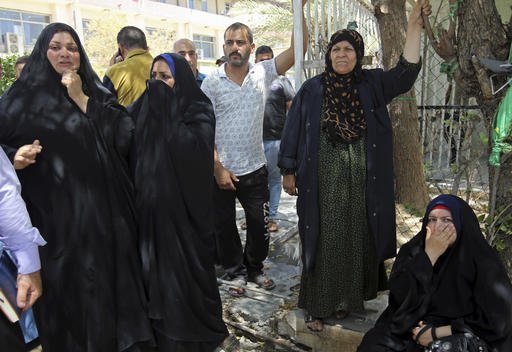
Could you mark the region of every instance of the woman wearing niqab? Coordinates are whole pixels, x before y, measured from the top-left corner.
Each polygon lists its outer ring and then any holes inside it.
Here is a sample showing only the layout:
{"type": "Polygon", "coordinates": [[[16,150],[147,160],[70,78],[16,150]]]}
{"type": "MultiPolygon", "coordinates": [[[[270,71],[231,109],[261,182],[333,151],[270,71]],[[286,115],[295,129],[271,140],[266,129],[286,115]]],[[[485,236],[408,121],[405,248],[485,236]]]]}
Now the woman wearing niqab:
{"type": "MultiPolygon", "coordinates": [[[[469,205],[461,198],[451,195],[441,195],[432,200],[427,207],[421,231],[408,242],[401,247],[390,275],[389,305],[379,318],[374,328],[366,334],[358,350],[360,352],[399,351],[424,351],[426,346],[432,342],[434,336],[442,339],[444,330],[453,334],[471,332],[488,344],[490,351],[505,352],[512,351],[512,287],[504,267],[493,248],[486,241],[481,231],[477,217],[469,205]],[[441,222],[439,218],[433,218],[432,214],[435,209],[447,209],[451,215],[448,221],[453,223],[455,239],[440,256],[434,256],[427,245],[430,237],[437,234],[427,235],[427,226],[433,221],[441,222]]],[[[442,230],[437,236],[443,236],[442,230]]]]}
{"type": "Polygon", "coordinates": [[[178,54],[161,54],[154,59],[151,71],[153,79],[149,80],[144,94],[128,109],[136,121],[135,136],[135,171],[136,201],[145,273],[148,279],[151,316],[159,350],[171,352],[210,352],[216,349],[228,335],[222,319],[222,309],[214,269],[213,204],[213,159],[215,119],[211,102],[198,87],[188,63],[178,54]]]}
{"type": "Polygon", "coordinates": [[[130,180],[127,159],[134,126],[132,120],[111,94],[104,89],[90,64],[76,32],[66,24],[54,23],[47,26],[41,33],[20,78],[0,100],[0,141],[12,152],[36,139],[40,139],[43,150],[37,157],[36,163],[19,172],[23,193],[33,224],[38,227],[48,241],[48,245],[40,249],[42,268],[43,294],[34,309],[40,334],[43,350],[52,352],[89,351],[99,352],[138,351],[153,337],[146,310],[147,304],[142,278],[141,263],[137,248],[137,232],[134,209],[133,186],[130,180]]]}

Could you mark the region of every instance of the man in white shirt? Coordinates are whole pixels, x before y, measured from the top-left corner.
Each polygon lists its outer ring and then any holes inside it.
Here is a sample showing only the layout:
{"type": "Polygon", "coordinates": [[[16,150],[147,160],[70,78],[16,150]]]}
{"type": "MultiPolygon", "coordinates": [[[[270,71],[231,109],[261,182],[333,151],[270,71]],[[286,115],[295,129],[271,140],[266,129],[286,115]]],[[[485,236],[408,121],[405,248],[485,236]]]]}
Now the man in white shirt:
{"type": "MultiPolygon", "coordinates": [[[[235,286],[230,288],[230,292],[236,296],[244,293],[243,288],[235,287],[245,284],[247,279],[268,290],[275,288],[275,283],[263,273],[263,262],[268,255],[269,239],[267,228],[269,192],[262,135],[265,100],[265,90],[272,80],[285,73],[294,63],[294,47],[292,38],[290,47],[275,58],[252,65],[249,58],[255,47],[251,30],[244,24],[238,22],[229,26],[224,33],[224,52],[229,60],[204,80],[201,88],[211,100],[215,111],[216,121],[216,135],[215,170],[216,188],[214,194],[215,216],[215,233],[218,264],[222,265],[226,273],[224,278],[232,281],[235,286]],[[243,251],[236,223],[235,199],[238,199],[245,211],[247,228],[246,246],[243,251]]],[[[303,18],[303,43],[304,53],[307,46],[307,29],[303,18]]],[[[304,5],[308,0],[302,0],[304,5]]]]}

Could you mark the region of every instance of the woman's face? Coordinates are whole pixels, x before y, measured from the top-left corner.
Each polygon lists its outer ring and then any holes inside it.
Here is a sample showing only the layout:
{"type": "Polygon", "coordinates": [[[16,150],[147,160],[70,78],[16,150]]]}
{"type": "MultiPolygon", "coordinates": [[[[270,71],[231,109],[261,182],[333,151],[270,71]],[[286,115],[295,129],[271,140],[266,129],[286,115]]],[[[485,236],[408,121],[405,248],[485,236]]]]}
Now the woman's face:
{"type": "Polygon", "coordinates": [[[342,74],[347,74],[353,71],[356,65],[357,61],[357,57],[356,52],[352,45],[347,41],[340,41],[333,46],[330,52],[330,57],[332,64],[333,69],[335,73],[342,74]]]}
{"type": "Polygon", "coordinates": [[[165,60],[158,60],[154,63],[151,75],[153,79],[161,80],[162,81],[170,87],[172,88],[174,86],[175,82],[174,78],[169,67],[169,66],[165,60]]]}
{"type": "Polygon", "coordinates": [[[446,209],[442,209],[438,208],[439,209],[433,209],[429,214],[428,219],[427,226],[431,231],[432,234],[437,233],[441,233],[444,228],[447,227],[447,229],[452,229],[455,234],[452,241],[451,241],[450,245],[454,243],[457,237],[453,221],[452,215],[450,211],[446,209]]]}
{"type": "Polygon", "coordinates": [[[61,75],[68,70],[78,70],[80,66],[80,56],[77,45],[70,34],[67,32],[56,32],[50,41],[47,53],[47,57],[50,63],[57,73],[61,75]]]}

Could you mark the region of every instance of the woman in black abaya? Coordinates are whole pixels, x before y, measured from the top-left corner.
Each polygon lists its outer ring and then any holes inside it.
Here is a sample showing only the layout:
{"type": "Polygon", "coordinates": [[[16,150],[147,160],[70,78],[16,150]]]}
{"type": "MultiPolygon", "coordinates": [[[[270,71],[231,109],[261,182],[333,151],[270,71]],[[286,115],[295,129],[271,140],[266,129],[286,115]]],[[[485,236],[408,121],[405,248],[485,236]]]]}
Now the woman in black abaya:
{"type": "Polygon", "coordinates": [[[0,100],[0,142],[13,151],[38,139],[43,147],[34,164],[19,172],[24,197],[33,223],[44,234],[48,244],[41,249],[43,295],[34,307],[43,349],[52,352],[86,352],[138,351],[153,337],[146,310],[147,306],[137,245],[133,192],[126,161],[134,127],[131,118],[101,84],[90,64],[76,32],[66,24],[54,23],[47,26],[41,33],[20,78],[0,100]]]}
{"type": "Polygon", "coordinates": [[[213,207],[212,203],[214,134],[215,120],[211,103],[198,87],[188,63],[178,54],[161,54],[154,59],[146,92],[128,109],[136,120],[135,139],[135,172],[136,200],[145,271],[149,279],[150,316],[153,320],[159,350],[169,352],[212,352],[219,346],[228,334],[222,319],[222,308],[217,286],[214,268],[213,207]]]}
{"type": "MultiPolygon", "coordinates": [[[[436,347],[438,343],[431,344],[434,340],[450,338],[454,342],[456,334],[470,332],[488,344],[489,351],[506,352],[512,351],[512,288],[504,267],[493,249],[489,246],[481,232],[476,215],[466,202],[454,195],[441,195],[431,201],[427,208],[420,233],[401,248],[393,267],[389,282],[390,288],[389,305],[378,320],[375,327],[366,334],[358,350],[360,352],[401,351],[424,351],[428,345],[428,351],[445,351],[436,347]]],[[[458,352],[473,351],[472,347],[458,350],[452,342],[452,349],[446,351],[458,352]]],[[[473,338],[465,341],[471,346],[477,345],[477,340],[473,338]]]]}

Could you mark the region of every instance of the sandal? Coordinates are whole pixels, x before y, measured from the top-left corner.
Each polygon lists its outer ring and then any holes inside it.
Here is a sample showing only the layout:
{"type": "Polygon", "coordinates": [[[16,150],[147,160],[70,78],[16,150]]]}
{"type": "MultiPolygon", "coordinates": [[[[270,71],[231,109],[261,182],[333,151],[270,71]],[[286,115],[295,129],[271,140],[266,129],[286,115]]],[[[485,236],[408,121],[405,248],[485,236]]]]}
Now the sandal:
{"type": "Polygon", "coordinates": [[[232,287],[228,287],[228,292],[231,296],[236,297],[240,297],[245,295],[245,290],[243,287],[231,286],[232,287]]]}
{"type": "Polygon", "coordinates": [[[240,297],[244,295],[245,295],[245,290],[244,286],[246,285],[246,281],[243,277],[239,276],[240,277],[235,277],[234,279],[230,280],[231,285],[228,286],[228,293],[233,296],[236,297],[240,297]]]}
{"type": "Polygon", "coordinates": [[[277,232],[278,230],[278,226],[276,222],[272,220],[270,220],[268,224],[268,228],[267,226],[268,232],[277,232]]]}
{"type": "Polygon", "coordinates": [[[319,332],[323,331],[324,328],[323,319],[321,318],[314,317],[309,314],[306,313],[304,317],[304,321],[308,329],[313,332],[319,332]]]}
{"type": "Polygon", "coordinates": [[[249,277],[249,281],[254,283],[258,285],[259,288],[262,288],[266,290],[270,290],[274,289],[276,285],[275,285],[274,281],[263,273],[259,273],[261,274],[252,275],[249,277]]]}

